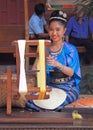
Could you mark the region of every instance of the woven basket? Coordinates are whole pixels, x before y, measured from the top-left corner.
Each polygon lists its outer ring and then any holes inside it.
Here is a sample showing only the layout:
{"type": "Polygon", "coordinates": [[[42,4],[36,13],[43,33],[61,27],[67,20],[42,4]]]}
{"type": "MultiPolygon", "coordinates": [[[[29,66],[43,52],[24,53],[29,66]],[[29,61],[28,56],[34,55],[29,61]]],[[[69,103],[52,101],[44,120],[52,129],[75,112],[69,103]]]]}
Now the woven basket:
{"type": "MultiPolygon", "coordinates": [[[[7,82],[7,77],[5,73],[1,74],[0,75],[0,107],[6,107],[6,103],[7,93],[7,85],[6,80],[7,82]]],[[[21,94],[20,98],[18,100],[14,99],[15,92],[13,90],[12,93],[12,107],[20,107],[24,108],[25,106],[25,100],[24,95],[21,94]]],[[[34,87],[36,82],[36,81],[35,77],[30,75],[31,76],[27,76],[27,85],[29,89],[31,86],[34,87]]],[[[14,73],[12,76],[12,90],[17,88],[16,77],[16,76],[14,73]]]]}

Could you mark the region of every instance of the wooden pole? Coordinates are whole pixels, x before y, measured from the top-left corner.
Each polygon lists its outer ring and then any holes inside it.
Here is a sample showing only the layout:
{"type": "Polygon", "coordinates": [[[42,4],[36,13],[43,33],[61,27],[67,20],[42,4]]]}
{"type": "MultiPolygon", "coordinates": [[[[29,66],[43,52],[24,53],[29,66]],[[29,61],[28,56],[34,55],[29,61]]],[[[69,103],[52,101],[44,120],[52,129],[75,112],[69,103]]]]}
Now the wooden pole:
{"type": "Polygon", "coordinates": [[[11,68],[7,68],[7,113],[9,116],[12,112],[12,75],[11,68]]]}
{"type": "MultiPolygon", "coordinates": [[[[28,0],[24,0],[24,13],[25,27],[25,39],[28,40],[29,40],[28,27],[28,0]]],[[[29,68],[29,58],[26,58],[26,72],[29,68]]],[[[29,47],[26,47],[26,52],[29,52],[29,47]]]]}

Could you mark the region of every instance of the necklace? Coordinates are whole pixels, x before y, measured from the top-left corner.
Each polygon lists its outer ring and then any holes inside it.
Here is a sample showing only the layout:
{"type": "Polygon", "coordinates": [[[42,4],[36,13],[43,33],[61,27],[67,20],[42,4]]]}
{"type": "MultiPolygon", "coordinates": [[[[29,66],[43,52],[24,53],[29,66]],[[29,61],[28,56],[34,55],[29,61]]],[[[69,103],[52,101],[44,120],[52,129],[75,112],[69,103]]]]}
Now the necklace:
{"type": "Polygon", "coordinates": [[[51,56],[56,56],[62,52],[62,48],[63,48],[62,46],[59,50],[55,51],[55,52],[50,50],[49,53],[51,56]]]}

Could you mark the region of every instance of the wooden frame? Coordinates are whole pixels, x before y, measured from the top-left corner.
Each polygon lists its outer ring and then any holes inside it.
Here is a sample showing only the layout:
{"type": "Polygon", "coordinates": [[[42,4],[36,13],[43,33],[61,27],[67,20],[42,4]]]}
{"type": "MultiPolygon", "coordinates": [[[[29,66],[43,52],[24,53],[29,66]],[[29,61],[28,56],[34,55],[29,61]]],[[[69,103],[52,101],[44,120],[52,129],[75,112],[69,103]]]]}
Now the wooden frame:
{"type": "MultiPolygon", "coordinates": [[[[26,53],[25,51],[25,58],[28,57],[34,57],[32,56],[36,57],[38,54],[38,64],[39,62],[38,66],[40,70],[39,74],[37,76],[39,81],[43,76],[43,78],[42,82],[38,82],[38,83],[37,87],[35,87],[31,86],[31,89],[28,89],[27,92],[23,93],[20,92],[19,94],[19,87],[17,87],[15,91],[14,89],[13,91],[17,92],[18,96],[17,94],[15,98],[17,99],[22,95],[20,94],[24,94],[24,95],[26,99],[27,100],[31,100],[36,99],[34,100],[38,99],[36,100],[41,99],[45,99],[49,98],[49,95],[46,94],[46,92],[50,92],[51,90],[50,88],[46,88],[46,81],[45,70],[46,72],[45,67],[45,48],[46,44],[48,47],[50,44],[51,43],[47,40],[43,41],[45,40],[29,40],[25,42],[27,43],[26,44],[27,48],[29,46],[36,46],[38,47],[38,51],[34,52],[29,52],[28,54],[28,50],[26,53]],[[35,92],[39,92],[38,95],[31,95],[31,93],[29,95],[28,92],[35,92]]],[[[7,113],[8,115],[11,114],[12,110],[12,74],[10,67],[9,69],[8,67],[7,72],[7,113]]],[[[15,41],[11,44],[15,46],[16,53],[14,54],[16,57],[16,62],[17,78],[17,86],[19,86],[19,82],[20,70],[20,57],[18,45],[18,41],[15,41]]]]}

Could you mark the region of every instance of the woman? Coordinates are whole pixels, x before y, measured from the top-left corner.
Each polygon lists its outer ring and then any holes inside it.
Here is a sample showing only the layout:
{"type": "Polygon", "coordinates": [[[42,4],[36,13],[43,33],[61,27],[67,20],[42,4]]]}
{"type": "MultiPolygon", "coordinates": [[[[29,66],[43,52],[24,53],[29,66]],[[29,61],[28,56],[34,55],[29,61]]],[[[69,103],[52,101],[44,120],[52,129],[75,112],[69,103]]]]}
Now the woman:
{"type": "MultiPolygon", "coordinates": [[[[65,92],[66,93],[66,97],[65,100],[58,105],[54,108],[49,107],[50,110],[56,111],[60,111],[65,105],[70,104],[70,103],[75,101],[79,98],[80,92],[79,88],[79,84],[81,80],[81,77],[79,59],[78,54],[76,48],[71,44],[66,42],[65,43],[63,39],[65,31],[66,31],[66,24],[67,22],[66,17],[66,13],[65,13],[61,11],[57,10],[52,13],[50,18],[49,21],[49,35],[52,41],[51,45],[50,47],[46,49],[46,51],[49,55],[47,58],[46,65],[46,69],[49,70],[53,69],[52,73],[51,71],[47,71],[46,75],[47,79],[47,84],[49,87],[56,88],[55,90],[61,90],[65,92]]],[[[48,109],[47,105],[45,109],[44,107],[38,105],[38,103],[31,101],[27,101],[26,104],[27,108],[31,110],[39,111],[43,110],[44,111],[48,110],[48,109]]],[[[33,69],[36,69],[36,61],[34,65],[33,64],[33,69]]],[[[63,100],[62,99],[59,95],[59,100],[63,100]]],[[[52,105],[54,104],[54,100],[51,104],[52,105]]],[[[55,100],[56,102],[56,99],[55,100]]]]}

